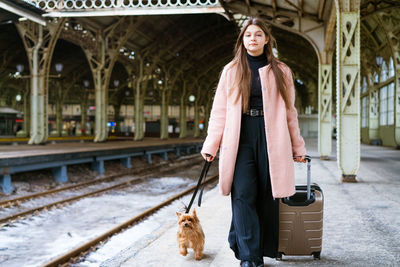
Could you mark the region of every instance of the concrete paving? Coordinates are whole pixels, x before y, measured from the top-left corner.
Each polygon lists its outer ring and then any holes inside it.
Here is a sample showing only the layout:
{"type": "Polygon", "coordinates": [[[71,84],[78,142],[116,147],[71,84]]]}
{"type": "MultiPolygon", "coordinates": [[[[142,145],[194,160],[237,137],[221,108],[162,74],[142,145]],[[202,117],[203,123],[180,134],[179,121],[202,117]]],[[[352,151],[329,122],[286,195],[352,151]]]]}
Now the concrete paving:
{"type": "MultiPolygon", "coordinates": [[[[313,139],[306,140],[307,153],[313,157],[311,170],[312,181],[318,183],[323,190],[325,199],[324,208],[323,246],[320,260],[313,260],[311,256],[298,257],[284,256],[283,261],[279,261],[265,257],[265,266],[275,265],[286,266],[294,265],[299,266],[400,266],[400,150],[389,148],[365,145],[361,145],[361,162],[357,177],[358,183],[340,183],[341,173],[337,165],[335,152],[330,159],[323,161],[319,159],[317,151],[317,140],[313,139]]],[[[103,262],[101,266],[182,266],[186,267],[203,266],[239,266],[239,262],[229,248],[227,240],[231,217],[230,197],[221,196],[216,188],[207,192],[202,207],[197,209],[206,238],[204,256],[201,261],[195,261],[192,249],[185,258],[179,254],[176,238],[176,215],[172,214],[167,218],[163,218],[165,225],[154,233],[133,244],[128,248],[109,260],[103,262]]],[[[305,182],[306,172],[305,164],[296,164],[296,180],[298,184],[305,182]]],[[[332,143],[332,151],[336,150],[336,142],[332,143]]]]}

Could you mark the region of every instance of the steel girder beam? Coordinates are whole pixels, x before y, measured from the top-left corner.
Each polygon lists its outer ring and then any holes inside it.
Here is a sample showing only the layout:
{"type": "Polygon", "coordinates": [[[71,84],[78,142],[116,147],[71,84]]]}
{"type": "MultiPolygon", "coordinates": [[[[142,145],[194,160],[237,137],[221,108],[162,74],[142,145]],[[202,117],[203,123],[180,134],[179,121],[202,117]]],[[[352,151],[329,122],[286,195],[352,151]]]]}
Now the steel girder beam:
{"type": "MultiPolygon", "coordinates": [[[[206,30],[200,34],[191,34],[191,40],[188,38],[185,39],[188,40],[188,44],[194,44],[196,40],[193,39],[196,37],[200,38],[199,39],[203,37],[210,36],[210,30],[208,27],[207,30],[206,30]]],[[[80,31],[75,31],[76,36],[77,34],[78,39],[81,39],[85,46],[95,48],[96,46],[95,44],[91,44],[91,39],[97,39],[93,36],[88,35],[86,39],[87,40],[86,42],[78,35],[82,35],[82,30],[80,31]]],[[[161,59],[161,55],[157,55],[159,58],[159,60],[154,60],[151,62],[155,62],[154,67],[161,65],[159,64],[163,65],[161,59]]],[[[223,27],[227,27],[225,25],[223,26],[218,25],[215,28],[211,33],[212,36],[223,27]]],[[[195,57],[191,60],[186,61],[190,63],[192,65],[197,62],[196,57],[194,53],[191,54],[195,57]]],[[[213,45],[212,49],[217,49],[221,46],[220,42],[216,42],[213,45]]],[[[141,49],[135,49],[135,55],[140,55],[144,54],[139,50],[141,49]]],[[[85,23],[81,23],[81,25],[84,29],[88,28],[85,23]]],[[[65,39],[71,40],[70,39],[76,38],[70,34],[72,33],[68,33],[68,35],[71,35],[70,37],[65,39]]],[[[166,49],[166,52],[163,53],[163,55],[166,53],[170,53],[170,49],[166,49]]],[[[133,61],[129,62],[131,63],[136,62],[137,60],[133,61]]],[[[178,44],[179,40],[174,41],[178,44]]],[[[165,40],[162,38],[160,38],[161,41],[165,40]]],[[[62,37],[66,37],[67,33],[66,34],[62,37]]],[[[198,42],[196,42],[196,43],[198,47],[198,42]]],[[[208,50],[206,47],[204,50],[208,50]]],[[[188,49],[184,49],[185,52],[188,49]]],[[[202,61],[198,61],[199,64],[202,61]]],[[[179,58],[180,60],[181,56],[181,54],[179,58]]],[[[173,60],[177,62],[179,61],[173,60]]],[[[75,43],[77,43],[76,40],[75,43]]],[[[198,64],[197,67],[199,66],[198,64]]],[[[152,68],[147,68],[150,69],[152,68]]],[[[139,105],[134,105],[137,106],[139,105]]]]}
{"type": "MultiPolygon", "coordinates": [[[[94,142],[104,142],[107,138],[107,128],[108,114],[107,110],[108,104],[108,88],[112,70],[119,53],[120,48],[123,46],[131,34],[139,24],[134,21],[133,17],[124,17],[104,29],[97,29],[95,32],[87,30],[86,35],[78,41],[86,55],[90,68],[92,72],[95,89],[96,114],[95,123],[95,135],[94,142]]],[[[65,32],[66,39],[75,39],[74,32],[71,28],[65,32]]],[[[72,27],[70,25],[66,27],[72,27]]]]}
{"type": "Polygon", "coordinates": [[[266,5],[255,3],[253,2],[251,7],[249,10],[242,1],[233,1],[227,4],[227,6],[231,11],[252,16],[259,17],[265,20],[272,25],[294,33],[299,34],[310,41],[313,40],[313,45],[319,48],[320,51],[323,51],[323,47],[324,43],[319,40],[319,38],[311,37],[312,36],[324,35],[323,28],[324,24],[318,19],[316,15],[310,14],[306,12],[302,11],[302,15],[303,16],[299,17],[299,12],[287,10],[281,8],[277,11],[272,7],[266,5]],[[287,18],[287,21],[282,21],[283,16],[287,18]]]}
{"type": "Polygon", "coordinates": [[[326,0],[321,0],[319,1],[318,2],[318,14],[317,18],[318,20],[322,20],[323,14],[324,8],[325,10],[326,0]]]}
{"type": "Polygon", "coordinates": [[[219,4],[219,0],[210,0],[206,2],[203,0],[195,0],[167,1],[163,0],[141,1],[98,1],[94,0],[84,1],[70,1],[38,0],[25,0],[28,2],[48,12],[45,16],[52,17],[73,17],[126,16],[149,15],[180,14],[193,14],[216,13],[224,12],[224,10],[219,4]]]}
{"type": "Polygon", "coordinates": [[[360,157],[360,25],[359,2],[354,0],[338,0],[337,3],[337,61],[336,65],[337,69],[337,129],[337,148],[338,166],[342,172],[341,182],[356,182],[356,175],[359,169],[360,157]]]}
{"type": "MultiPolygon", "coordinates": [[[[219,56],[222,54],[216,49],[221,49],[230,44],[234,43],[234,38],[229,38],[230,36],[229,34],[222,36],[224,41],[218,42],[211,42],[209,46],[203,48],[201,54],[194,54],[189,52],[183,61],[185,63],[177,62],[177,64],[182,71],[192,68],[195,69],[200,69],[207,68],[212,60],[214,60],[215,56],[219,56]],[[210,53],[215,51],[216,55],[210,53]],[[209,62],[208,57],[210,60],[209,62]]],[[[168,65],[173,63],[169,62],[168,65]]]]}
{"type": "Polygon", "coordinates": [[[392,10],[400,7],[400,5],[399,1],[394,0],[394,1],[369,0],[370,1],[363,1],[363,2],[360,6],[360,12],[361,20],[365,20],[369,18],[371,16],[375,15],[379,13],[390,11],[392,10]]]}
{"type": "MultiPolygon", "coordinates": [[[[186,50],[190,45],[193,47],[198,47],[199,45],[198,40],[202,39],[206,39],[207,35],[209,35],[211,31],[218,31],[216,30],[222,31],[231,26],[226,24],[224,25],[218,25],[214,27],[208,27],[198,32],[194,32],[190,38],[184,38],[184,40],[177,38],[168,41],[168,46],[159,49],[155,46],[151,47],[147,53],[148,54],[158,54],[161,59],[166,54],[166,53],[170,53],[173,57],[178,52],[186,50]]],[[[154,43],[165,43],[165,40],[171,36],[170,32],[165,32],[165,34],[160,36],[154,43]]],[[[177,30],[176,28],[180,27],[172,27],[175,34],[177,30]]],[[[160,60],[160,64],[165,63],[161,60],[160,60]]],[[[182,34],[187,35],[185,32],[181,32],[182,34]]]]}
{"type": "MultiPolygon", "coordinates": [[[[169,103],[170,98],[172,91],[171,91],[175,86],[176,81],[181,74],[185,68],[188,62],[191,62],[190,58],[189,60],[186,60],[186,64],[184,63],[180,65],[178,69],[174,71],[174,76],[171,81],[171,77],[166,73],[172,73],[173,65],[167,70],[163,70],[166,75],[164,81],[166,81],[168,76],[171,82],[170,86],[171,88],[164,87],[161,91],[161,95],[162,97],[161,101],[162,105],[161,104],[162,116],[162,124],[161,139],[164,139],[168,137],[167,127],[166,123],[167,119],[165,112],[169,112],[166,108],[169,103]],[[168,95],[166,94],[168,90],[168,95]]],[[[196,94],[195,107],[195,126],[199,120],[199,112],[200,104],[204,95],[205,90],[200,90],[198,81],[202,78],[203,74],[197,73],[195,77],[192,88],[197,88],[196,94]]],[[[220,47],[219,45],[211,45],[210,47],[204,50],[204,53],[208,53],[220,47]]],[[[211,64],[208,64],[208,68],[204,69],[204,72],[208,72],[211,68],[215,67],[215,63],[211,64]]],[[[195,128],[194,137],[199,137],[199,132],[197,128],[195,128]]],[[[181,118],[186,117],[185,111],[183,112],[181,106],[180,111],[184,113],[181,113],[181,118]]],[[[224,62],[226,62],[226,58],[224,58],[224,62]]],[[[220,61],[216,62],[220,65],[220,61]]],[[[185,136],[184,132],[181,136],[185,136]]],[[[184,89],[186,91],[186,85],[184,89]]],[[[225,41],[224,44],[228,42],[225,41]]],[[[226,40],[226,38],[222,39],[226,40]]],[[[183,101],[181,98],[181,102],[183,101]]]]}
{"type": "MultiPolygon", "coordinates": [[[[174,57],[173,62],[181,62],[183,55],[183,51],[188,51],[187,47],[193,46],[198,48],[200,39],[208,39],[207,35],[210,35],[210,30],[213,36],[216,32],[222,31],[232,26],[224,24],[222,25],[217,24],[215,27],[208,27],[198,32],[191,33],[189,38],[184,38],[183,42],[180,38],[175,38],[172,40],[166,42],[165,37],[171,36],[172,30],[176,36],[176,27],[172,27],[169,24],[168,28],[173,28],[170,30],[161,32],[161,34],[157,34],[158,38],[156,41],[150,41],[154,44],[162,44],[167,43],[168,47],[159,47],[154,45],[150,46],[147,52],[137,46],[134,47],[135,55],[142,55],[146,54],[153,55],[153,58],[157,58],[157,65],[170,64],[170,62],[163,59],[168,53],[174,57]],[[179,52],[180,56],[179,57],[175,57],[176,52],[179,52]]],[[[94,26],[87,26],[87,19],[80,19],[75,22],[68,22],[69,26],[69,30],[64,32],[62,36],[65,39],[81,46],[93,46],[93,40],[96,38],[88,34],[84,37],[82,33],[83,32],[93,31],[94,26]],[[79,31],[71,30],[72,23],[80,23],[83,28],[79,31]]],[[[123,56],[119,55],[118,60],[126,64],[130,65],[136,61],[129,60],[123,56]]],[[[185,61],[191,64],[192,66],[197,66],[203,62],[192,61],[193,59],[185,61]]],[[[131,42],[127,41],[124,47],[131,49],[134,44],[131,42]]],[[[152,39],[142,32],[142,36],[147,36],[145,37],[150,40],[152,39]]],[[[136,34],[140,29],[135,29],[136,34]]],[[[218,46],[222,42],[216,42],[218,46]]],[[[181,31],[182,35],[187,33],[181,31]]],[[[150,61],[155,62],[150,57],[150,61]]],[[[190,54],[194,56],[194,53],[190,54]]]]}
{"type": "Polygon", "coordinates": [[[3,9],[18,16],[26,18],[31,21],[35,22],[43,26],[46,26],[46,21],[45,19],[41,17],[40,13],[43,13],[39,9],[31,11],[36,8],[29,6],[23,2],[21,1],[0,0],[0,9],[3,9]]]}
{"type": "Polygon", "coordinates": [[[119,21],[103,31],[99,31],[96,33],[100,48],[94,51],[90,50],[84,50],[89,62],[93,74],[96,93],[96,133],[94,141],[97,142],[101,142],[106,141],[107,137],[108,107],[108,88],[113,67],[118,56],[120,48],[125,44],[130,35],[138,25],[134,23],[133,18],[121,18],[119,21]],[[99,106],[101,110],[97,110],[99,106]]]}

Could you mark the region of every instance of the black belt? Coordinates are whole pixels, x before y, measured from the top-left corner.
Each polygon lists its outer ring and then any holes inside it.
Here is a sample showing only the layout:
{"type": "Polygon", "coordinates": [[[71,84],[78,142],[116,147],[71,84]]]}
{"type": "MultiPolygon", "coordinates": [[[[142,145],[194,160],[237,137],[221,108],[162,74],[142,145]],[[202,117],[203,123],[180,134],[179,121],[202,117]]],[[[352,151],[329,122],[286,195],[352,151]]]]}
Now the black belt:
{"type": "Polygon", "coordinates": [[[243,114],[251,116],[263,116],[264,114],[263,110],[251,109],[249,110],[248,110],[244,113],[243,114]]]}

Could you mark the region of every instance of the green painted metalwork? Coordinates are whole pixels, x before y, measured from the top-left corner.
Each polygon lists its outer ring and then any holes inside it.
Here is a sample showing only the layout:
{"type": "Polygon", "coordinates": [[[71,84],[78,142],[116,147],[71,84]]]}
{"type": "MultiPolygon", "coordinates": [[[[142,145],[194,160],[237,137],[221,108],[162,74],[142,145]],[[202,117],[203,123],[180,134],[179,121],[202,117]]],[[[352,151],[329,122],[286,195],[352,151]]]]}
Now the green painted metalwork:
{"type": "Polygon", "coordinates": [[[320,64],[319,73],[319,81],[318,79],[319,87],[319,106],[318,110],[319,122],[319,133],[318,138],[319,152],[321,157],[324,158],[329,157],[331,153],[332,137],[331,138],[332,132],[332,75],[332,66],[329,64],[320,64]]]}
{"type": "Polygon", "coordinates": [[[400,25],[398,24],[399,18],[398,14],[389,10],[388,13],[381,12],[377,14],[378,21],[380,22],[380,26],[385,30],[387,42],[388,42],[391,50],[391,54],[394,59],[393,61],[395,69],[395,77],[394,114],[395,118],[394,119],[395,124],[394,127],[394,135],[395,143],[400,147],[400,25]]]}
{"type": "Polygon", "coordinates": [[[360,25],[359,2],[357,8],[357,1],[339,1],[339,6],[337,8],[337,55],[337,81],[336,85],[337,93],[337,148],[338,166],[342,172],[342,178],[344,181],[348,177],[355,181],[355,177],[359,168],[360,158],[360,25]],[[352,11],[349,10],[352,5],[352,11]]]}
{"type": "Polygon", "coordinates": [[[105,16],[120,16],[143,15],[154,15],[177,14],[187,14],[210,13],[225,12],[218,0],[181,0],[177,1],[157,0],[141,0],[137,1],[117,0],[113,1],[97,0],[24,0],[27,2],[47,12],[44,16],[51,17],[82,17],[105,16]]]}
{"type": "MultiPolygon", "coordinates": [[[[131,17],[124,17],[108,27],[104,31],[99,30],[95,32],[88,30],[88,35],[92,37],[95,42],[87,42],[82,39],[78,39],[83,50],[88,60],[93,76],[95,91],[96,114],[95,119],[95,135],[94,142],[103,142],[107,140],[108,134],[107,128],[108,116],[108,90],[111,73],[118,56],[120,49],[126,42],[130,35],[137,27],[131,17]]],[[[74,34],[72,30],[68,30],[68,34],[74,34]]],[[[72,38],[76,37],[71,35],[72,38]]]]}
{"type": "Polygon", "coordinates": [[[30,137],[29,144],[42,144],[46,142],[48,137],[48,89],[50,65],[56,42],[58,39],[64,19],[59,20],[54,20],[48,23],[46,27],[43,26],[30,21],[21,22],[16,25],[21,36],[28,56],[31,76],[31,95],[30,99],[31,107],[31,118],[30,137]]]}

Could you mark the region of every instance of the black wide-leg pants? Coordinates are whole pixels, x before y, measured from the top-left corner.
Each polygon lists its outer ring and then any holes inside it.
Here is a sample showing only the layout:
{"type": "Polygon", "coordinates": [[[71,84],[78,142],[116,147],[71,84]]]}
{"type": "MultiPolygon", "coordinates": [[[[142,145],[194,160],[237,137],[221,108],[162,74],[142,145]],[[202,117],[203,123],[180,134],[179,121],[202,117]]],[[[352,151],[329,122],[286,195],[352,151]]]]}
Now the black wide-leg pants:
{"type": "Polygon", "coordinates": [[[279,200],[273,198],[271,187],[265,131],[263,117],[253,117],[242,114],[240,138],[231,192],[232,216],[232,220],[228,240],[231,248],[235,253],[236,259],[255,261],[260,257],[266,256],[274,258],[277,256],[279,228],[279,200]]]}

